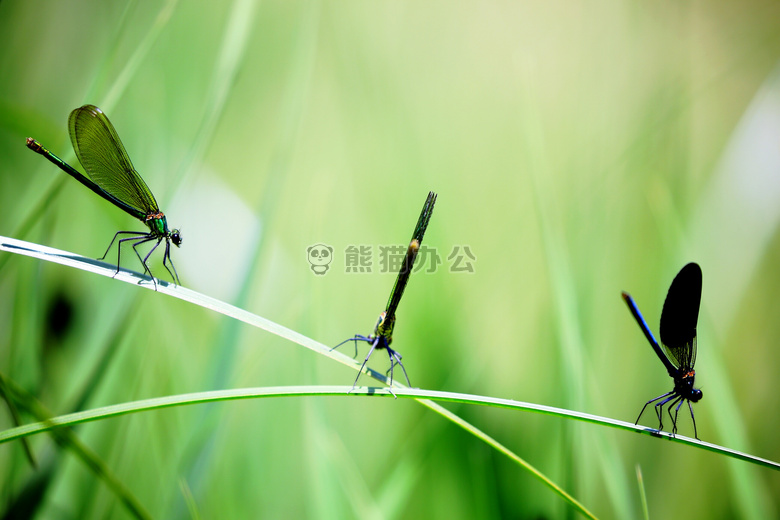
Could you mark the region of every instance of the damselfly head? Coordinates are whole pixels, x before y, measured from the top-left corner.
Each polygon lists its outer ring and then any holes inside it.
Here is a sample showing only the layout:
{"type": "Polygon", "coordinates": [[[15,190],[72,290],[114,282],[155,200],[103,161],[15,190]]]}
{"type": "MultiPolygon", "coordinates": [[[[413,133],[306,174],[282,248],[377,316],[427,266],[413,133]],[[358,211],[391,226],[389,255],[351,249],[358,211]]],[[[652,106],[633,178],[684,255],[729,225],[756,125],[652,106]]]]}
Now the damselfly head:
{"type": "Polygon", "coordinates": [[[176,229],[173,229],[170,235],[171,240],[174,244],[175,246],[179,247],[183,240],[181,236],[180,230],[176,229]]]}

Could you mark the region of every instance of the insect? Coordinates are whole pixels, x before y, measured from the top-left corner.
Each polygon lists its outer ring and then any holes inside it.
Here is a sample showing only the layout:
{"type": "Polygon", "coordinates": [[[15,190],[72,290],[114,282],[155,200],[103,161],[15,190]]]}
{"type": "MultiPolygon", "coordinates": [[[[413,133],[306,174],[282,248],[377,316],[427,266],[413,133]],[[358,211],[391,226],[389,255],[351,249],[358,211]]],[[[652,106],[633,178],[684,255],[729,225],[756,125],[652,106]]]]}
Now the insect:
{"type": "Polygon", "coordinates": [[[68,124],[70,136],[77,158],[87,172],[86,176],[49,151],[33,138],[27,138],[27,147],[44,157],[98,195],[142,222],[149,228],[149,232],[125,231],[117,232],[100,260],[104,259],[119,236],[130,235],[118,240],[117,269],[115,276],[119,271],[122,244],[130,242],[135,253],[157,288],[157,283],[147,264],[148,259],[164,239],[166,247],[162,263],[178,286],[179,279],[170,256],[170,242],[179,247],[183,241],[179,229],[169,230],[166,217],[160,210],[154,196],[134,167],[114,127],[104,113],[95,105],[85,105],[70,112],[68,124]],[[157,241],[143,259],[136,246],[153,241],[157,241]]]}
{"type": "Polygon", "coordinates": [[[357,335],[342,342],[334,347],[334,349],[350,341],[354,341],[356,347],[359,340],[372,345],[359,371],[352,388],[354,390],[360,375],[373,352],[377,349],[386,349],[391,362],[390,369],[390,386],[392,387],[394,365],[400,365],[410,387],[411,385],[402,360],[402,356],[390,347],[396,317],[395,313],[409,279],[416,257],[419,252],[423,237],[429,222],[437,196],[434,192],[429,192],[416,225],[399,273],[385,309],[380,315],[372,335],[367,336],[357,335]]]}
{"type": "Polygon", "coordinates": [[[694,367],[697,350],[696,330],[701,298],[702,280],[702,271],[697,263],[689,263],[682,268],[672,282],[663,306],[660,323],[661,346],[656,340],[631,296],[625,292],[621,293],[623,298],[653,349],[666,368],[674,383],[673,390],[651,400],[644,405],[635,424],[637,424],[647,406],[653,402],[659,422],[659,431],[663,429],[663,407],[668,403],[667,413],[672,421],[672,435],[676,434],[678,412],[683,402],[687,402],[693,422],[695,437],[698,438],[692,403],[698,402],[703,396],[702,391],[694,387],[695,372],[694,367]]]}

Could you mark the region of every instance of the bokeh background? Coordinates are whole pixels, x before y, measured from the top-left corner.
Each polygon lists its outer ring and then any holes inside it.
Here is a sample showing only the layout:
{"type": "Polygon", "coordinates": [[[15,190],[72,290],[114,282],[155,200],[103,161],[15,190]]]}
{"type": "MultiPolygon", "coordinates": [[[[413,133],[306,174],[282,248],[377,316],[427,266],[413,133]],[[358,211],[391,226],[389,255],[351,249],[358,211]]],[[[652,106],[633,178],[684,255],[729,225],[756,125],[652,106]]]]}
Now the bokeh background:
{"type": "MultiPolygon", "coordinates": [[[[696,378],[705,398],[694,407],[701,439],[778,461],[780,338],[780,4],[773,2],[383,2],[74,2],[4,0],[0,5],[0,234],[98,258],[116,230],[142,227],[24,147],[30,135],[66,160],[75,161],[67,133],[68,112],[88,102],[105,110],[173,227],[181,227],[184,243],[173,255],[183,285],[245,308],[331,346],[356,333],[370,334],[396,276],[381,269],[379,246],[406,244],[428,190],[440,194],[424,243],[441,256],[434,273],[415,273],[401,304],[394,339],[415,386],[524,400],[632,421],[644,403],[673,386],[619,296],[630,290],[655,332],[670,280],[686,262],[697,261],[704,273],[696,378]],[[312,273],[305,250],[318,242],[334,247],[333,263],[325,277],[312,273]],[[345,251],[352,244],[372,247],[372,273],[347,273],[345,251]],[[472,272],[458,272],[449,258],[457,245],[473,253],[472,272]]],[[[171,409],[83,425],[74,431],[154,517],[165,518],[493,518],[559,518],[575,515],[556,495],[488,446],[410,400],[293,397],[171,409]]],[[[213,389],[306,384],[351,384],[355,372],[266,332],[184,302],[89,273],[5,253],[0,258],[0,371],[57,414],[145,398],[213,389]]],[[[772,518],[780,514],[779,473],[653,438],[532,414],[473,407],[450,407],[538,467],[600,517],[634,518],[642,515],[636,468],[641,468],[651,518],[772,518]]],[[[39,518],[126,518],[129,513],[100,479],[46,434],[30,439],[41,468],[32,470],[18,442],[0,446],[0,507],[22,506],[39,518]]],[[[693,435],[688,413],[681,413],[680,434],[693,435]]],[[[370,365],[384,371],[388,359],[380,352],[370,365]]],[[[167,280],[157,253],[151,269],[167,280]]],[[[3,405],[0,428],[14,424],[3,405]]],[[[641,422],[655,427],[652,411],[641,422]]],[[[129,255],[125,267],[140,268],[129,255]]]]}

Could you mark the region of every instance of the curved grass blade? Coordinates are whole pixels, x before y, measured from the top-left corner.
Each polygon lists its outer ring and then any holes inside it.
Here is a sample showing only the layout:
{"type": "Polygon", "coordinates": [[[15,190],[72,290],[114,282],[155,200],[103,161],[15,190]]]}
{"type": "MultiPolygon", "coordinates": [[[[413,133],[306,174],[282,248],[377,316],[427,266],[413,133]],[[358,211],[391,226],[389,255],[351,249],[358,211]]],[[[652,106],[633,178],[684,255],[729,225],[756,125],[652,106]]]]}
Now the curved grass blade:
{"type": "MultiPolygon", "coordinates": [[[[46,421],[24,425],[0,432],[0,444],[62,427],[111,418],[134,413],[202,403],[273,397],[336,396],[357,396],[394,397],[389,388],[379,387],[359,387],[352,391],[350,386],[313,386],[258,387],[208,391],[154,398],[117,404],[54,417],[46,421]]],[[[489,406],[499,408],[526,411],[575,420],[641,434],[702,449],[775,470],[780,472],[780,463],[693,438],[662,432],[628,422],[571,410],[502,398],[450,392],[396,387],[394,391],[396,397],[416,399],[424,405],[426,400],[489,406]]]]}
{"type": "MultiPolygon", "coordinates": [[[[319,396],[342,396],[349,395],[348,387],[340,386],[300,386],[298,387],[278,387],[235,389],[203,392],[151,399],[109,406],[54,418],[49,421],[27,425],[0,433],[0,444],[14,439],[52,429],[134,413],[200,403],[270,397],[319,396]]],[[[536,478],[588,518],[596,518],[586,507],[538,470],[495,439],[448,410],[427,398],[429,396],[446,401],[467,403],[472,402],[477,403],[485,398],[460,394],[408,389],[398,394],[408,398],[415,398],[422,404],[464,429],[503,454],[528,471],[536,478]]],[[[360,388],[357,394],[387,397],[393,395],[390,389],[372,388],[360,388]]]]}

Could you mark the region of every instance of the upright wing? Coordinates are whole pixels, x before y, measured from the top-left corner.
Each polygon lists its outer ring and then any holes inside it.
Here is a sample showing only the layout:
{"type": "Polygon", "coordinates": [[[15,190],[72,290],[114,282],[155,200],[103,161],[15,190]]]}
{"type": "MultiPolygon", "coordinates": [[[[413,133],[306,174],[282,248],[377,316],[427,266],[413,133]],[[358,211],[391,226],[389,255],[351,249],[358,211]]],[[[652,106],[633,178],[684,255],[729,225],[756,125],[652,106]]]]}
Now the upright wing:
{"type": "Polygon", "coordinates": [[[69,131],[73,147],[79,160],[90,178],[105,191],[124,203],[134,208],[142,215],[159,212],[157,202],[145,182],[134,168],[114,127],[102,111],[94,105],[85,105],[72,111],[69,117],[69,131]]]}
{"type": "Polygon", "coordinates": [[[409,279],[412,269],[430,219],[437,196],[434,192],[429,192],[425,203],[419,217],[402,266],[388,301],[385,315],[385,319],[390,322],[394,321],[394,315],[409,279]]]}
{"type": "Polygon", "coordinates": [[[689,369],[694,367],[697,348],[696,340],[698,316],[700,307],[702,284],[702,273],[698,264],[690,263],[683,267],[674,279],[668,292],[662,311],[660,326],[660,332],[661,342],[665,351],[674,365],[678,368],[689,369]]]}

